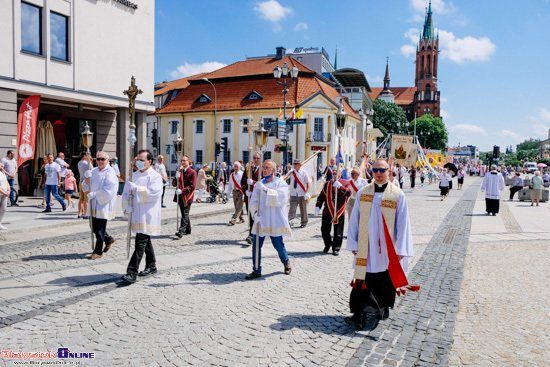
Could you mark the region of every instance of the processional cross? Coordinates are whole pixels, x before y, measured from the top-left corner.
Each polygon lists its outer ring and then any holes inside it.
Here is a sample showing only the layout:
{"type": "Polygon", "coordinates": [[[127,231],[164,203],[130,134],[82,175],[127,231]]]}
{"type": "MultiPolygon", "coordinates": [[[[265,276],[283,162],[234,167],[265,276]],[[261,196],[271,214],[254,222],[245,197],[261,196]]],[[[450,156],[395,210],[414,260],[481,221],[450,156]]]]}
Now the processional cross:
{"type": "Polygon", "coordinates": [[[138,94],[143,94],[142,90],[137,87],[135,83],[135,78],[133,75],[131,78],[131,83],[127,90],[123,91],[124,95],[128,96],[129,103],[130,123],[130,128],[134,128],[135,129],[134,117],[135,113],[135,101],[137,97],[138,94]]]}

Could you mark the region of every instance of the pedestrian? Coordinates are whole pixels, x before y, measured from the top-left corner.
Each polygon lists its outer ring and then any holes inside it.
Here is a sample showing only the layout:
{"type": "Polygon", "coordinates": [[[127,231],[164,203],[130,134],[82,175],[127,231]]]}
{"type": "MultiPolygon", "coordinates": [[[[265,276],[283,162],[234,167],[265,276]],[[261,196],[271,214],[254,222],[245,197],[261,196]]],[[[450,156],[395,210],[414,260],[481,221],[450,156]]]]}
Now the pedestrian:
{"type": "Polygon", "coordinates": [[[412,165],[409,172],[410,178],[410,184],[412,190],[413,188],[413,191],[415,187],[416,175],[416,167],[413,165],[412,165]]]}
{"type": "Polygon", "coordinates": [[[389,309],[394,307],[396,293],[400,294],[408,290],[418,290],[417,286],[409,286],[405,274],[408,269],[408,262],[414,256],[411,227],[406,197],[398,187],[388,183],[389,165],[384,159],[378,159],[373,166],[374,182],[360,190],[352,214],[348,228],[347,247],[356,257],[354,262],[355,267],[350,298],[350,309],[353,315],[345,320],[349,324],[359,329],[372,330],[376,328],[380,320],[389,318],[389,309]]]}
{"type": "Polygon", "coordinates": [[[207,176],[206,172],[209,168],[208,165],[204,165],[198,170],[197,177],[197,185],[196,189],[198,193],[196,200],[199,203],[201,203],[203,195],[204,195],[206,188],[207,176]]]}
{"type": "Polygon", "coordinates": [[[55,161],[61,168],[60,176],[61,178],[61,186],[64,192],[64,186],[63,184],[66,177],[66,173],[70,166],[65,160],[65,156],[63,152],[59,152],[57,157],[55,161]]]}
{"type": "Polygon", "coordinates": [[[466,173],[463,166],[460,166],[457,173],[458,188],[456,189],[461,190],[462,187],[464,182],[464,178],[466,174],[466,173]]]}
{"type": "Polygon", "coordinates": [[[291,230],[288,221],[287,211],[288,201],[288,184],[280,178],[275,176],[276,166],[275,162],[271,160],[266,160],[262,166],[262,171],[263,177],[260,181],[256,182],[250,197],[250,210],[254,217],[252,256],[253,264],[253,271],[244,278],[249,280],[258,278],[262,276],[261,257],[261,250],[266,236],[270,236],[271,242],[278,254],[280,260],[284,266],[284,273],[289,275],[292,270],[287,252],[282,237],[291,235],[291,230]]]}
{"type": "Polygon", "coordinates": [[[161,155],[157,155],[157,162],[155,165],[155,169],[160,175],[163,181],[163,190],[161,198],[161,207],[164,208],[166,207],[163,202],[164,197],[165,193],[166,187],[168,184],[168,180],[167,171],[165,166],[163,162],[165,158],[161,155]]]}
{"type": "Polygon", "coordinates": [[[15,182],[15,178],[18,172],[17,161],[14,157],[14,153],[12,150],[8,150],[6,156],[7,157],[2,158],[1,162],[3,165],[3,172],[6,176],[8,183],[10,187],[10,196],[9,198],[11,206],[18,206],[15,200],[15,194],[16,194],[14,186],[15,182]]]}
{"type": "Polygon", "coordinates": [[[351,192],[351,196],[348,200],[346,207],[346,210],[348,214],[348,222],[351,215],[352,210],[355,203],[357,193],[360,189],[368,184],[367,180],[361,177],[360,178],[359,168],[355,167],[351,170],[351,179],[349,182],[351,192]]]}
{"type": "Polygon", "coordinates": [[[118,165],[118,161],[117,157],[112,157],[114,158],[111,158],[109,163],[110,165],[113,169],[115,173],[119,183],[118,184],[117,195],[122,195],[123,188],[124,186],[124,182],[123,178],[120,173],[120,170],[118,165]]]}
{"type": "Polygon", "coordinates": [[[135,249],[128,264],[126,274],[122,278],[126,283],[131,284],[136,282],[140,263],[145,252],[145,269],[139,273],[139,276],[148,276],[157,273],[156,260],[151,238],[151,236],[158,236],[161,232],[161,214],[162,178],[152,167],[153,161],[153,156],[149,150],[139,150],[135,163],[137,171],[132,174],[132,180],[127,180],[125,186],[122,198],[125,213],[132,213],[130,227],[131,233],[135,235],[135,249]]]}
{"type": "Polygon", "coordinates": [[[536,206],[539,206],[539,203],[542,198],[542,191],[544,182],[541,176],[541,173],[538,169],[537,172],[536,170],[532,179],[531,200],[531,206],[533,206],[536,202],[536,206]]]}
{"type": "Polygon", "coordinates": [[[426,176],[425,170],[426,169],[422,168],[420,170],[420,175],[421,187],[425,186],[424,185],[425,178],[426,176]]]}
{"type": "Polygon", "coordinates": [[[510,189],[509,201],[513,201],[513,200],[515,193],[522,190],[524,186],[524,181],[521,177],[521,176],[520,171],[516,172],[511,184],[510,189]]]}
{"type": "Polygon", "coordinates": [[[322,213],[321,232],[324,244],[323,253],[327,253],[332,247],[332,254],[337,257],[342,246],[345,217],[345,212],[346,204],[351,194],[350,186],[342,179],[336,180],[337,172],[334,172],[334,180],[330,180],[325,183],[317,199],[315,213],[318,216],[323,207],[322,213]],[[334,226],[334,235],[331,237],[331,231],[334,226]],[[336,209],[335,207],[336,200],[336,209]]]}
{"type": "Polygon", "coordinates": [[[66,210],[66,206],[64,202],[62,197],[58,193],[58,189],[61,184],[61,168],[59,164],[55,162],[51,153],[47,153],[47,162],[45,166],[46,179],[45,186],[45,193],[46,207],[43,213],[51,212],[50,199],[50,195],[53,195],[56,200],[61,204],[63,212],[66,210]]]}
{"type": "Polygon", "coordinates": [[[115,215],[115,206],[118,187],[118,181],[115,171],[109,164],[109,155],[102,151],[98,151],[96,157],[97,167],[90,171],[86,171],[83,186],[84,190],[87,191],[89,213],[92,217],[92,230],[96,237],[96,244],[92,254],[88,257],[92,260],[100,259],[104,252],[108,252],[115,240],[106,231],[107,221],[114,219],[115,215]]]}
{"type": "Polygon", "coordinates": [[[189,215],[191,204],[193,203],[196,183],[197,179],[197,173],[190,165],[189,157],[183,155],[181,159],[181,164],[176,174],[177,186],[174,198],[174,202],[177,202],[181,215],[180,227],[175,234],[180,240],[185,235],[191,234],[191,225],[189,215]]]}
{"type": "Polygon", "coordinates": [[[448,172],[446,168],[443,168],[439,174],[438,176],[440,183],[439,181],[439,186],[441,198],[441,202],[442,201],[448,196],[449,190],[450,182],[452,178],[450,174],[448,172]]]}
{"type": "Polygon", "coordinates": [[[261,177],[261,164],[262,166],[261,156],[260,152],[255,152],[252,158],[252,162],[248,162],[245,170],[243,173],[241,180],[241,186],[245,194],[244,200],[248,215],[249,219],[249,224],[248,235],[245,241],[249,244],[252,244],[252,229],[254,222],[254,218],[250,210],[249,205],[249,199],[254,190],[254,186],[261,177]]]}
{"type": "Polygon", "coordinates": [[[543,181],[544,188],[545,187],[550,187],[550,173],[549,169],[546,169],[546,170],[543,176],[542,175],[543,181]]]}
{"type": "Polygon", "coordinates": [[[233,171],[229,178],[229,182],[226,189],[226,193],[229,198],[233,197],[233,201],[235,210],[229,222],[229,225],[234,225],[237,223],[244,223],[243,213],[244,199],[244,192],[241,183],[243,172],[241,169],[241,163],[238,161],[236,161],[233,166],[233,171]]]}
{"type": "Polygon", "coordinates": [[[81,154],[81,159],[78,163],[77,166],[79,174],[79,183],[78,188],[79,192],[78,211],[78,218],[89,219],[87,213],[88,201],[87,194],[84,190],[82,184],[85,178],[86,171],[91,171],[93,168],[90,157],[86,152],[81,154]]]}
{"type": "Polygon", "coordinates": [[[403,189],[404,179],[404,177],[406,173],[406,168],[397,163],[396,166],[397,179],[400,189],[403,189]]]}
{"type": "Polygon", "coordinates": [[[72,200],[72,196],[74,193],[77,186],[76,181],[76,179],[71,169],[67,169],[66,173],[66,177],[64,183],[65,200],[67,200],[67,207],[74,208],[74,203],[72,200]]]}
{"type": "Polygon", "coordinates": [[[7,203],[11,190],[7,175],[3,172],[5,168],[3,162],[0,162],[0,230],[7,230],[8,228],[3,225],[2,222],[5,214],[7,203]]]}
{"type": "Polygon", "coordinates": [[[490,171],[484,177],[481,188],[481,191],[485,192],[486,210],[487,215],[491,215],[495,216],[499,211],[499,204],[500,196],[501,192],[505,186],[504,178],[498,173],[496,165],[490,165],[490,171]]]}
{"type": "Polygon", "coordinates": [[[308,191],[310,187],[309,177],[306,171],[302,169],[301,160],[295,159],[293,163],[293,169],[290,175],[290,205],[288,214],[289,222],[290,224],[296,216],[296,210],[299,205],[300,209],[300,215],[301,217],[300,228],[306,227],[308,222],[308,216],[307,209],[308,201],[311,197],[308,191]]]}
{"type": "Polygon", "coordinates": [[[333,174],[336,173],[336,161],[335,157],[331,157],[329,161],[329,165],[327,166],[323,172],[323,174],[325,177],[325,181],[328,181],[333,179],[333,174]]]}

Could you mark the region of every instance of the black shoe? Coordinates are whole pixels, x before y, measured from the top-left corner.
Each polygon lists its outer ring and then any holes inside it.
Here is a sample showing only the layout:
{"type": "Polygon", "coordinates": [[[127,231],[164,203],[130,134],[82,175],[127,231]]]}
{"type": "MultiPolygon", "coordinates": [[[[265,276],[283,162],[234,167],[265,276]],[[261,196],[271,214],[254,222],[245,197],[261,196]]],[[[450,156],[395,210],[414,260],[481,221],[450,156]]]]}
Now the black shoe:
{"type": "Polygon", "coordinates": [[[334,250],[332,254],[334,255],[332,256],[339,256],[339,250],[334,250]]]}
{"type": "Polygon", "coordinates": [[[43,213],[47,213],[51,212],[51,209],[46,209],[41,212],[43,213]]]}
{"type": "Polygon", "coordinates": [[[62,206],[62,211],[66,211],[67,207],[64,203],[62,206]]]}
{"type": "Polygon", "coordinates": [[[252,236],[251,238],[250,236],[246,238],[246,242],[251,245],[252,243],[252,236]]]}
{"type": "Polygon", "coordinates": [[[375,329],[378,325],[381,318],[379,313],[377,312],[365,312],[363,318],[363,329],[367,331],[371,331],[375,329]]]}
{"type": "Polygon", "coordinates": [[[261,273],[255,272],[254,271],[249,274],[245,276],[245,280],[251,280],[259,278],[262,276],[261,273]]]}
{"type": "Polygon", "coordinates": [[[136,282],[137,281],[137,277],[136,274],[127,274],[122,277],[122,279],[123,281],[129,284],[132,284],[136,282]]]}
{"type": "Polygon", "coordinates": [[[292,270],[291,265],[290,267],[290,263],[288,260],[288,262],[284,264],[284,272],[286,275],[290,275],[292,270]]]}
{"type": "Polygon", "coordinates": [[[11,204],[11,206],[19,207],[19,204],[15,203],[11,204]]]}
{"type": "Polygon", "coordinates": [[[324,252],[325,254],[329,252],[330,248],[330,246],[325,246],[323,250],[323,254],[324,252]]]}
{"type": "Polygon", "coordinates": [[[161,205],[161,208],[166,208],[166,205],[161,205]]]}
{"type": "Polygon", "coordinates": [[[178,232],[175,233],[176,236],[181,239],[183,236],[183,234],[182,233],[178,231],[178,232]]]}
{"type": "Polygon", "coordinates": [[[362,328],[361,322],[359,320],[358,321],[356,316],[345,317],[345,322],[349,325],[353,327],[357,330],[361,330],[362,328]]]}
{"type": "Polygon", "coordinates": [[[106,242],[105,248],[104,248],[103,252],[105,253],[109,251],[116,240],[117,239],[111,238],[110,241],[106,242]]]}
{"type": "Polygon", "coordinates": [[[145,268],[143,271],[138,274],[139,276],[144,277],[155,274],[158,272],[156,268],[157,267],[148,267],[150,268],[145,268]]]}
{"type": "Polygon", "coordinates": [[[305,228],[307,225],[308,224],[301,224],[299,228],[305,228]]]}
{"type": "Polygon", "coordinates": [[[382,320],[388,319],[389,317],[389,307],[385,307],[383,313],[382,320]]]}

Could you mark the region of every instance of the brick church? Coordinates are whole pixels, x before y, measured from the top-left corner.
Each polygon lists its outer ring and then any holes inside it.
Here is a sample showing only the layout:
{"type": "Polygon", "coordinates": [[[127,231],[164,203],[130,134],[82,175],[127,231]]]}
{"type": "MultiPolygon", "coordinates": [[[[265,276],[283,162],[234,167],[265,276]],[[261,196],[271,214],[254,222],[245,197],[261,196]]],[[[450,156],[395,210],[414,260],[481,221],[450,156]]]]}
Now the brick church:
{"type": "Polygon", "coordinates": [[[438,60],[439,48],[439,38],[434,33],[432,16],[431,1],[430,1],[425,18],[422,34],[417,45],[415,68],[415,87],[394,87],[390,85],[389,64],[387,60],[384,81],[384,86],[381,88],[373,88],[369,95],[374,100],[379,99],[397,104],[404,110],[408,121],[412,121],[415,116],[419,117],[425,114],[431,114],[438,117],[440,116],[440,92],[437,87],[438,60]]]}

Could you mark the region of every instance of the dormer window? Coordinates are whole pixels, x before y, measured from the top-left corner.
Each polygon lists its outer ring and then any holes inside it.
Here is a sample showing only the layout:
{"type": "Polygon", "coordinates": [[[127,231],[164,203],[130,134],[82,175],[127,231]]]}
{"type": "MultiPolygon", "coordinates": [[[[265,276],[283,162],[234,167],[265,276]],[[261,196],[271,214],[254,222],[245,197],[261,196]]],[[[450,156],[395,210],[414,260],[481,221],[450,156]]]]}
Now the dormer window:
{"type": "Polygon", "coordinates": [[[207,95],[206,94],[202,94],[197,98],[196,102],[201,103],[207,103],[211,102],[211,98],[207,95]]]}
{"type": "Polygon", "coordinates": [[[263,96],[256,91],[254,90],[248,94],[245,98],[247,100],[253,100],[251,101],[259,100],[263,99],[263,96]]]}

